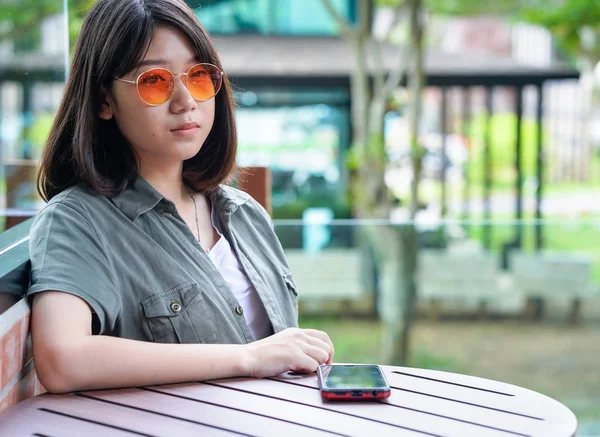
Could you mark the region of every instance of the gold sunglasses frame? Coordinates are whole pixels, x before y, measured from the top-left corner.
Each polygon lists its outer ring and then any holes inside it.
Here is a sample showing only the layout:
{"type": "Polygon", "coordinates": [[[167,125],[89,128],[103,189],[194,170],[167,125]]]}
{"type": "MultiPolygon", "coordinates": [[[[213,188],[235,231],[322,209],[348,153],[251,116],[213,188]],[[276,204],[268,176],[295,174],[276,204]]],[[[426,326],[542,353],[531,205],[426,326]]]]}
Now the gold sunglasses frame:
{"type": "Polygon", "coordinates": [[[177,76],[186,76],[185,82],[182,78],[182,80],[195,101],[200,102],[207,101],[216,96],[222,87],[223,82],[224,72],[215,65],[210,63],[198,63],[191,66],[187,71],[175,74],[166,68],[156,67],[149,69],[139,74],[135,80],[129,80],[116,77],[113,79],[123,82],[136,85],[136,90],[139,98],[146,104],[154,107],[159,106],[169,101],[174,90],[171,90],[171,94],[165,102],[157,104],[151,104],[147,102],[141,97],[139,89],[139,82],[141,77],[145,74],[153,70],[164,70],[171,74],[174,81],[177,76]],[[220,74],[219,86],[214,95],[204,100],[198,99],[194,97],[188,85],[187,77],[192,69],[198,66],[206,66],[204,65],[214,67],[220,74]]]}

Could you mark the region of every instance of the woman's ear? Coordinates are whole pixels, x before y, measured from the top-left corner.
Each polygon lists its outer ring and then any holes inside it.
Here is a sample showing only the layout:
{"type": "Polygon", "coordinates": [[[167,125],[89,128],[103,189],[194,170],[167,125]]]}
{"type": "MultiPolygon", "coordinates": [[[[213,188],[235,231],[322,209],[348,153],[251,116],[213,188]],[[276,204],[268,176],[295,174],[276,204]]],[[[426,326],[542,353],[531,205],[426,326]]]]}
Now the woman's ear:
{"type": "Polygon", "coordinates": [[[100,94],[101,102],[101,107],[99,113],[99,117],[105,120],[109,120],[113,118],[114,114],[113,106],[114,108],[114,102],[110,94],[103,87],[100,94]]]}

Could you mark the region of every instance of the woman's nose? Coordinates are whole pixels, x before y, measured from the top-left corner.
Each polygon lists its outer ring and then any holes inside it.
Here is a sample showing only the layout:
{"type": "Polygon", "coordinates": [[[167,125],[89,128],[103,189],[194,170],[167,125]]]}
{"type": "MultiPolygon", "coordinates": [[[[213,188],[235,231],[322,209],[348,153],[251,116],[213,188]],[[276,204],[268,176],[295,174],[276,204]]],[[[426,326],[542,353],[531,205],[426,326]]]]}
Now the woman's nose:
{"type": "Polygon", "coordinates": [[[178,113],[187,111],[191,110],[195,107],[196,103],[187,86],[187,75],[184,73],[180,73],[174,76],[174,85],[173,94],[171,100],[171,107],[173,112],[178,113]]]}

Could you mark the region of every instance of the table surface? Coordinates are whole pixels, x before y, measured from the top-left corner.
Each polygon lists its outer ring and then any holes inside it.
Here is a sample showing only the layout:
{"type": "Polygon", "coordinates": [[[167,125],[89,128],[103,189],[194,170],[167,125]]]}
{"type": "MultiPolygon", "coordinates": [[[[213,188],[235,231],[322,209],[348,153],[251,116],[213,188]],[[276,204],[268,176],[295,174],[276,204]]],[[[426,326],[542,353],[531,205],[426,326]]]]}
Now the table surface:
{"type": "Polygon", "coordinates": [[[85,392],[63,395],[41,395],[16,405],[0,416],[0,436],[40,436],[44,437],[97,436],[214,436],[240,435],[261,436],[363,436],[386,435],[411,436],[504,436],[573,437],[578,423],[573,413],[559,402],[538,393],[515,386],[494,381],[451,373],[411,368],[382,366],[392,388],[392,394],[387,400],[371,402],[329,402],[321,400],[316,375],[290,375],[265,379],[234,379],[139,388],[85,392]]]}

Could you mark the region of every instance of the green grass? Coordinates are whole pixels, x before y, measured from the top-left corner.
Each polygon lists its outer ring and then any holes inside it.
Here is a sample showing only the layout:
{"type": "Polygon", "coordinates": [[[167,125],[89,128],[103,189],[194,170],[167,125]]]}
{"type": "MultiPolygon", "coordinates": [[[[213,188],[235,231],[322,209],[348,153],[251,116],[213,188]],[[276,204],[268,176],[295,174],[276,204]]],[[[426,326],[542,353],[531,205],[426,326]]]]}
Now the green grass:
{"type": "MultiPolygon", "coordinates": [[[[346,318],[301,317],[299,323],[301,327],[321,330],[327,332],[335,346],[335,362],[341,362],[367,364],[374,363],[385,364],[384,359],[385,355],[382,350],[382,324],[376,321],[345,319],[346,318]]],[[[452,356],[437,355],[428,350],[420,349],[418,345],[414,345],[409,365],[413,367],[463,373],[464,369],[452,356]]]]}
{"type": "Polygon", "coordinates": [[[380,352],[381,346],[381,337],[382,331],[380,323],[369,321],[361,321],[346,319],[312,317],[308,318],[302,317],[299,322],[301,327],[321,330],[327,332],[335,345],[335,362],[342,362],[365,363],[378,363],[383,358],[380,352]]]}

